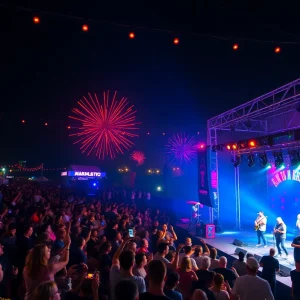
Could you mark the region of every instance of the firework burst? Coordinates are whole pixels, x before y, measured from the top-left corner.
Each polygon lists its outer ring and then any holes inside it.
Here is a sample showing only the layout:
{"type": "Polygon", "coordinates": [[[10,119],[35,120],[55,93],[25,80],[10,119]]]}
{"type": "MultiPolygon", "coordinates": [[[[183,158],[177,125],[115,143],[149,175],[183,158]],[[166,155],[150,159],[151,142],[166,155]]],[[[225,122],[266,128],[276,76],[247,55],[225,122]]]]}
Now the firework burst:
{"type": "Polygon", "coordinates": [[[73,115],[68,117],[80,122],[80,126],[75,133],[69,135],[72,136],[77,137],[77,141],[73,144],[80,144],[80,150],[88,155],[93,154],[102,160],[106,158],[114,159],[117,154],[123,154],[125,149],[126,150],[130,149],[134,144],[132,140],[133,138],[138,136],[136,133],[138,124],[136,121],[136,111],[133,106],[129,106],[127,99],[123,97],[120,101],[116,101],[117,92],[113,93],[112,101],[109,97],[109,92],[103,92],[103,102],[100,103],[96,94],[94,94],[94,98],[89,92],[88,97],[84,97],[78,101],[79,107],[72,109],[73,115]]]}
{"type": "Polygon", "coordinates": [[[172,162],[182,164],[180,163],[186,162],[190,162],[194,159],[196,158],[196,149],[197,151],[196,141],[194,138],[189,136],[184,133],[178,133],[170,137],[166,146],[167,148],[167,153],[172,162]]]}
{"type": "Polygon", "coordinates": [[[134,151],[131,155],[131,159],[137,162],[138,165],[142,165],[144,163],[145,159],[146,158],[144,153],[140,151],[134,151]]]}

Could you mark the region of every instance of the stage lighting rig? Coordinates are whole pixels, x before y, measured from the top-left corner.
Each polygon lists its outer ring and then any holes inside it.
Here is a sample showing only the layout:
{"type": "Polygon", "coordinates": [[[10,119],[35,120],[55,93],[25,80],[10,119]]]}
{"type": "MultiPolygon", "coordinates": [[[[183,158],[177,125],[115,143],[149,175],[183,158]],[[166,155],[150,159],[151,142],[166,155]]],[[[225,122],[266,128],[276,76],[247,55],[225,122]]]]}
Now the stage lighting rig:
{"type": "Polygon", "coordinates": [[[234,167],[238,167],[241,163],[241,159],[242,159],[241,155],[237,154],[236,156],[235,154],[234,161],[234,167]]]}
{"type": "Polygon", "coordinates": [[[274,151],[273,154],[275,161],[275,166],[276,168],[280,168],[284,166],[284,160],[282,151],[274,151]]]}
{"type": "Polygon", "coordinates": [[[248,165],[249,167],[253,167],[255,164],[255,158],[253,154],[251,153],[250,153],[247,158],[248,160],[248,165]]]}
{"type": "Polygon", "coordinates": [[[266,167],[268,163],[268,159],[267,154],[265,151],[264,153],[260,153],[259,156],[261,161],[261,165],[262,167],[266,167]]]}
{"type": "Polygon", "coordinates": [[[288,152],[290,159],[291,165],[294,167],[299,165],[300,161],[300,155],[299,151],[298,151],[294,149],[290,149],[288,152]]]}

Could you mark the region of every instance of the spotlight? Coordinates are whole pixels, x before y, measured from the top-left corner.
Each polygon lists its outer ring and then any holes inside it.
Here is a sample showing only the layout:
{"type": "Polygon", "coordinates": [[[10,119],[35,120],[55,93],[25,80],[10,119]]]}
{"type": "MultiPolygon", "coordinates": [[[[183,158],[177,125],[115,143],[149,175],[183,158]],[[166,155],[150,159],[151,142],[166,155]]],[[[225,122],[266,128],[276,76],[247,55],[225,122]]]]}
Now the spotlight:
{"type": "Polygon", "coordinates": [[[87,32],[89,29],[88,25],[84,24],[83,26],[82,24],[82,31],[87,32]]]}
{"type": "Polygon", "coordinates": [[[280,47],[276,47],[274,50],[275,53],[277,54],[281,52],[281,48],[280,47]]]}
{"type": "Polygon", "coordinates": [[[226,146],[227,150],[231,150],[231,145],[228,145],[226,146]]]}
{"type": "Polygon", "coordinates": [[[135,37],[135,33],[134,32],[130,32],[129,34],[129,38],[132,39],[136,38],[135,37]]]}
{"type": "Polygon", "coordinates": [[[256,143],[257,145],[256,141],[252,140],[250,141],[249,142],[249,147],[256,147],[256,143]]]}
{"type": "Polygon", "coordinates": [[[235,143],[233,146],[232,144],[232,149],[235,150],[237,149],[237,145],[235,143]]]}
{"type": "Polygon", "coordinates": [[[273,154],[275,161],[275,166],[276,168],[280,168],[284,166],[284,160],[282,152],[281,151],[279,152],[273,152],[273,154]]]}
{"type": "Polygon", "coordinates": [[[232,50],[238,50],[239,46],[238,44],[234,44],[232,48],[234,49],[232,50]]]}
{"type": "Polygon", "coordinates": [[[175,45],[179,44],[179,39],[178,38],[174,38],[173,42],[175,45]]]}
{"type": "Polygon", "coordinates": [[[40,22],[40,18],[36,16],[34,18],[33,16],[33,21],[35,24],[39,24],[40,22]]]}
{"type": "Polygon", "coordinates": [[[267,153],[266,155],[266,153],[263,153],[259,154],[259,156],[261,161],[261,165],[262,167],[266,167],[268,163],[267,153]]]}
{"type": "Polygon", "coordinates": [[[251,153],[250,153],[247,158],[248,160],[248,165],[249,167],[253,167],[255,164],[255,159],[253,154],[251,153]]]}
{"type": "Polygon", "coordinates": [[[241,155],[236,155],[234,159],[234,167],[238,167],[241,163],[241,155]]]}
{"type": "Polygon", "coordinates": [[[298,166],[298,165],[300,162],[300,155],[299,151],[293,150],[295,149],[290,149],[288,152],[290,158],[291,164],[293,167],[298,166]]]}

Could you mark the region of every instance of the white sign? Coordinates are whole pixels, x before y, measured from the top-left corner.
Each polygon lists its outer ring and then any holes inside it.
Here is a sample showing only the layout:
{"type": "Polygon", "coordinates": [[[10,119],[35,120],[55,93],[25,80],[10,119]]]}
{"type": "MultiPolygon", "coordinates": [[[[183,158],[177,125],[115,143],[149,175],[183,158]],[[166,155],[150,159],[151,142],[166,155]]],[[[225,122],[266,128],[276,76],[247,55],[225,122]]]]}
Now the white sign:
{"type": "Polygon", "coordinates": [[[101,173],[99,172],[76,172],[76,170],[74,176],[80,176],[95,177],[101,177],[101,173]]]}

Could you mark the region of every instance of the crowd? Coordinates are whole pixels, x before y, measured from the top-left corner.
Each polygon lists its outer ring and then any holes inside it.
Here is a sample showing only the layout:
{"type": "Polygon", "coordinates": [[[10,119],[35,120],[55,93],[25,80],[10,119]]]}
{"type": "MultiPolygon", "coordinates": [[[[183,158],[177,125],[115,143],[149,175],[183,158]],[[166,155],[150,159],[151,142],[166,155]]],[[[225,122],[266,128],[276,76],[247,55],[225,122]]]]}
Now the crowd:
{"type": "MultiPolygon", "coordinates": [[[[101,197],[89,198],[75,196],[67,189],[49,186],[42,189],[34,183],[22,184],[13,183],[0,188],[1,233],[0,246],[0,299],[23,299],[30,300],[47,299],[86,300],[90,299],[135,300],[160,299],[186,300],[267,299],[274,299],[275,287],[267,281],[257,276],[259,264],[251,255],[245,260],[242,253],[231,269],[227,267],[227,259],[223,256],[219,258],[216,248],[209,248],[201,238],[198,245],[192,245],[192,240],[187,237],[180,244],[174,228],[171,224],[167,214],[162,214],[158,209],[150,210],[145,203],[140,208],[136,201],[115,203],[112,194],[101,194],[101,197]]],[[[298,298],[298,288],[293,291],[298,298]]],[[[261,264],[268,264],[266,259],[261,264]]]]}

